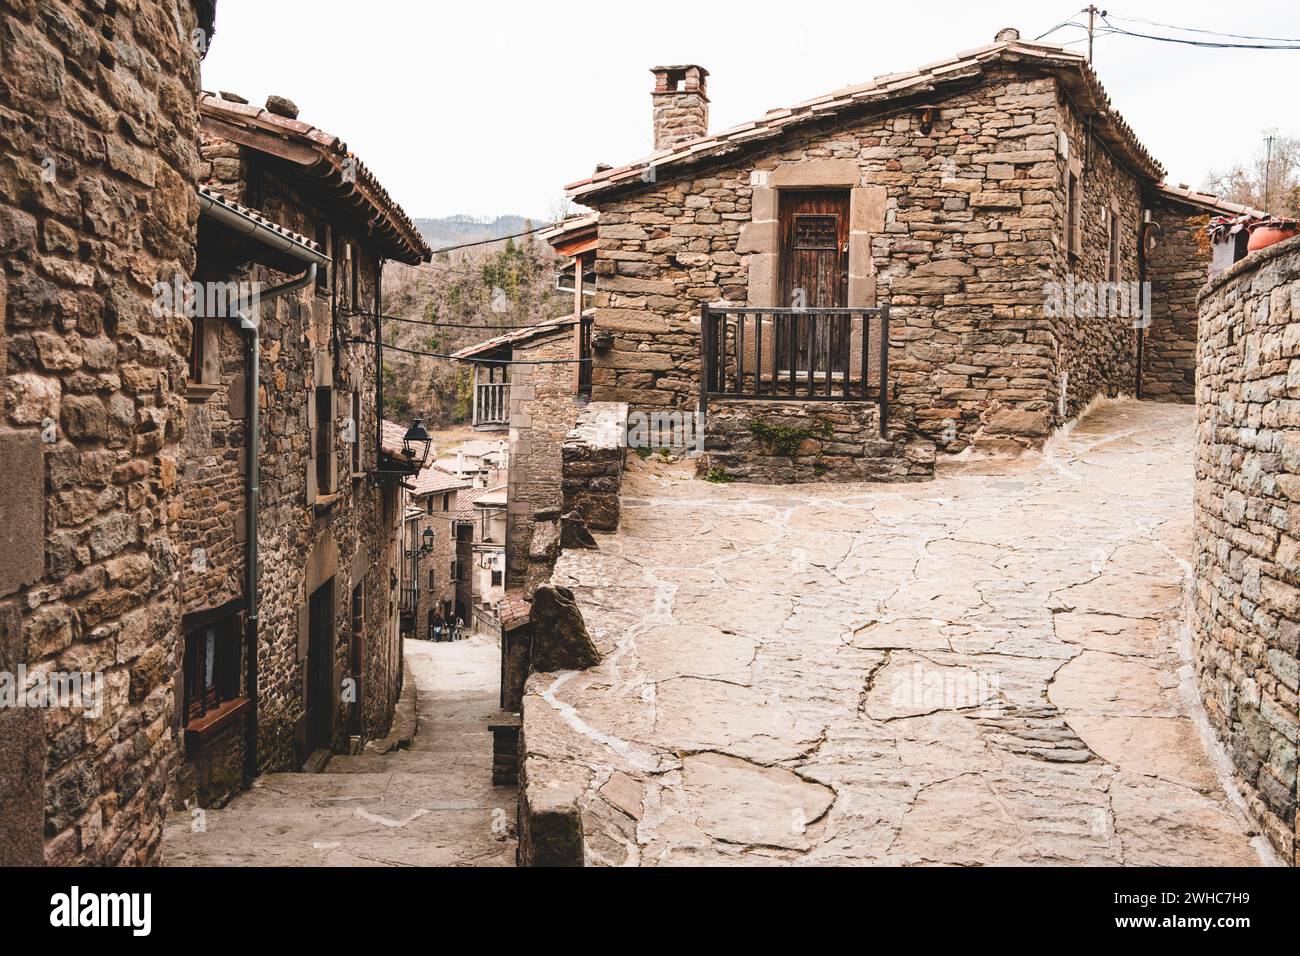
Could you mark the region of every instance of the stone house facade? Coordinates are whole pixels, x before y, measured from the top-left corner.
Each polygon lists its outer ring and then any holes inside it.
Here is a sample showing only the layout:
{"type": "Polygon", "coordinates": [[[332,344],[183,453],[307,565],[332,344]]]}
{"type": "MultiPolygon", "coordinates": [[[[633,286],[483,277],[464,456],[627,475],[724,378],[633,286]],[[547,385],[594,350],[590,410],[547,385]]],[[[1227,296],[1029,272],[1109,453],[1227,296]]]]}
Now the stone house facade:
{"type": "Polygon", "coordinates": [[[297,120],[292,103],[272,97],[269,110],[205,93],[198,101],[202,132],[200,176],[210,194],[274,225],[327,257],[308,280],[303,268],[259,255],[250,242],[218,229],[200,229],[197,280],[250,283],[265,291],[299,280],[289,291],[258,308],[258,394],[247,395],[252,360],[245,336],[228,316],[202,316],[195,321],[188,393],[182,575],[184,650],[178,718],[186,750],[176,801],[221,804],[258,772],[297,769],[386,733],[401,685],[399,593],[403,499],[400,482],[419,471],[383,442],[376,371],[384,260],[419,263],[430,251],[400,208],[339,140],[297,120]],[[254,453],[259,464],[257,522],[252,550],[245,497],[254,453]],[[257,555],[257,594],[250,601],[245,562],[249,553],[257,555]],[[261,421],[256,435],[249,428],[255,403],[261,421]]]}
{"type": "Polygon", "coordinates": [[[590,365],[592,312],[586,307],[592,288],[596,241],[596,216],[573,217],[540,234],[567,262],[558,275],[561,282],[567,282],[574,300],[571,312],[524,328],[516,329],[460,350],[455,356],[474,365],[476,382],[497,379],[503,396],[492,404],[505,408],[504,421],[509,430],[509,463],[507,478],[506,587],[521,588],[528,570],[535,512],[562,506],[561,445],[591,395],[590,365]]]}
{"type": "MultiPolygon", "coordinates": [[[[657,110],[654,117],[679,128],[656,132],[657,152],[637,163],[605,169],[569,187],[569,196],[599,211],[594,336],[593,398],[645,409],[695,409],[701,402],[701,308],[889,307],[886,435],[924,467],[927,445],[954,452],[976,442],[998,449],[1035,445],[1098,396],[1135,393],[1140,323],[1126,300],[1106,310],[1088,309],[1074,293],[1097,282],[1157,282],[1160,261],[1146,261],[1147,223],[1160,215],[1169,234],[1203,212],[1161,191],[1162,170],[1118,115],[1083,56],[1054,46],[1024,42],[1007,29],[990,45],[908,73],[892,74],[791,107],[715,135],[708,134],[706,72],[697,69],[693,88],[685,67],[655,67],[654,101],[695,96],[701,109],[657,110]],[[810,249],[820,249],[833,274],[807,296],[801,269],[810,249]]],[[[880,326],[853,330],[853,351],[869,336],[874,371],[880,326]]],[[[873,466],[845,453],[843,470],[856,477],[873,466]]],[[[836,478],[838,461],[822,477],[836,478]]]]}
{"type": "Polygon", "coordinates": [[[182,495],[180,478],[188,323],[175,311],[155,308],[154,283],[192,275],[198,203],[195,188],[199,60],[213,34],[214,3],[140,1],[131,5],[7,2],[0,3],[0,312],[4,317],[0,360],[6,393],[0,443],[5,492],[0,509],[0,667],[9,685],[47,686],[51,673],[84,677],[81,696],[57,696],[50,706],[0,708],[0,864],[146,865],[157,861],[175,761],[173,672],[179,641],[182,495]]]}
{"type": "Polygon", "coordinates": [[[410,583],[414,612],[414,634],[423,639],[434,640],[433,625],[436,618],[455,620],[456,616],[469,623],[468,610],[457,605],[456,587],[458,574],[456,547],[462,526],[460,497],[473,489],[473,480],[446,472],[431,463],[410,484],[406,514],[405,550],[411,566],[406,578],[410,583]]]}
{"type": "Polygon", "coordinates": [[[1199,332],[1192,650],[1197,679],[1210,721],[1228,752],[1239,787],[1258,826],[1286,863],[1296,865],[1299,836],[1297,750],[1300,740],[1300,391],[1300,238],[1254,252],[1206,284],[1199,295],[1199,332]]]}

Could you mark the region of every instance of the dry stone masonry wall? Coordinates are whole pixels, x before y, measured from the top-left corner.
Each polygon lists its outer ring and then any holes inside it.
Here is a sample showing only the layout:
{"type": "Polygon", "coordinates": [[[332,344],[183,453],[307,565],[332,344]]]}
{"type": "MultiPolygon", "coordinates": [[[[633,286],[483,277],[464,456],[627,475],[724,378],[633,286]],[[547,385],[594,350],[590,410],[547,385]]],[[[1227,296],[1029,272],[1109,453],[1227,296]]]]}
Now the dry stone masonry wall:
{"type": "Polygon", "coordinates": [[[879,407],[860,403],[771,401],[713,401],[709,404],[704,456],[699,467],[703,476],[714,481],[740,480],[772,484],[818,481],[922,480],[934,475],[935,444],[922,441],[907,442],[880,436],[879,407]]]}
{"type": "Polygon", "coordinates": [[[121,864],[156,863],[175,756],[173,678],[178,662],[182,409],[190,326],[184,316],[154,309],[153,284],[192,274],[197,213],[195,174],[200,23],[193,3],[152,0],[114,4],[2,2],[0,8],[0,310],[4,315],[4,421],[0,425],[0,459],[5,463],[0,570],[0,671],[83,673],[102,681],[99,714],[67,706],[0,711],[0,863],[121,864]]]}
{"type": "Polygon", "coordinates": [[[1198,681],[1212,723],[1226,746],[1253,816],[1286,862],[1296,863],[1297,742],[1300,738],[1298,639],[1300,632],[1300,238],[1255,253],[1210,282],[1200,296],[1198,411],[1195,513],[1196,533],[1193,649],[1198,681]]]}
{"type": "Polygon", "coordinates": [[[1207,277],[1211,255],[1209,238],[1204,229],[1210,220],[1210,213],[1197,213],[1172,202],[1157,200],[1151,203],[1155,220],[1160,226],[1157,244],[1148,265],[1152,286],[1152,320],[1144,335],[1143,352],[1142,399],[1193,404],[1195,400],[1197,337],[1197,296],[1207,277]]]}

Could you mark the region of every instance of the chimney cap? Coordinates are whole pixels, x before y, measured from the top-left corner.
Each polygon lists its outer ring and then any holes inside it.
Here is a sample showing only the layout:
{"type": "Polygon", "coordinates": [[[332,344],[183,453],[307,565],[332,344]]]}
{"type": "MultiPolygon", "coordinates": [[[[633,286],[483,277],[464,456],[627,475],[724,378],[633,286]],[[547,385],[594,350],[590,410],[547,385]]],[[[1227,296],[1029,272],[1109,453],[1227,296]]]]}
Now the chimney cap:
{"type": "Polygon", "coordinates": [[[994,38],[996,42],[1013,42],[1019,40],[1021,36],[1019,30],[1013,27],[1005,27],[998,31],[994,38]]]}
{"type": "Polygon", "coordinates": [[[677,65],[663,65],[651,67],[649,71],[656,74],[661,73],[680,73],[685,74],[687,71],[694,70],[698,71],[701,77],[708,76],[710,71],[697,64],[679,64],[677,65]]]}
{"type": "Polygon", "coordinates": [[[664,65],[652,67],[650,71],[656,78],[654,94],[668,94],[684,92],[697,93],[706,98],[708,70],[696,64],[680,64],[678,65],[664,65]]]}

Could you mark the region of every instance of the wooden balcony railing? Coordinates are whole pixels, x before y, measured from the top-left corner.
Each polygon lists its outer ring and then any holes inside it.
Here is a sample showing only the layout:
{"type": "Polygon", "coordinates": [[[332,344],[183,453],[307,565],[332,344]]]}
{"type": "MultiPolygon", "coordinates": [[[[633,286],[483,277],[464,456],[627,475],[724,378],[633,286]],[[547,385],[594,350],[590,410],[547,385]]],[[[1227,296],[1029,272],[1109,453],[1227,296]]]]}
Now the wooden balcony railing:
{"type": "Polygon", "coordinates": [[[888,410],[889,305],[871,309],[825,308],[794,309],[726,308],[704,304],[701,313],[701,403],[706,407],[709,397],[729,399],[856,401],[877,403],[880,408],[880,428],[884,435],[888,410]]]}
{"type": "Polygon", "coordinates": [[[509,409],[510,387],[509,383],[481,383],[475,386],[475,399],[473,421],[474,427],[487,426],[509,426],[509,409]]]}

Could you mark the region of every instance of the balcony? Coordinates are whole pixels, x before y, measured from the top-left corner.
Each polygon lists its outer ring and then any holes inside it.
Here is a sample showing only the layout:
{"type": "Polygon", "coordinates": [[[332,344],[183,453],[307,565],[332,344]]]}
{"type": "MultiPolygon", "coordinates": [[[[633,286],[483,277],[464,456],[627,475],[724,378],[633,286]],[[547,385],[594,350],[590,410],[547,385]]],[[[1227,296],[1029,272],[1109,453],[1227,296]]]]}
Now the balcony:
{"type": "Polygon", "coordinates": [[[808,401],[871,402],[879,405],[881,430],[884,435],[889,395],[889,308],[808,308],[804,309],[728,308],[704,305],[701,314],[701,402],[706,407],[709,398],[808,401]]]}
{"type": "Polygon", "coordinates": [[[500,383],[480,383],[475,385],[473,417],[473,427],[482,430],[501,430],[509,427],[510,384],[505,382],[500,383]]]}

